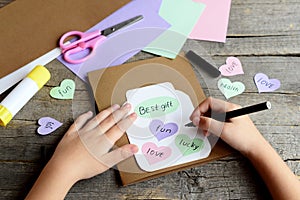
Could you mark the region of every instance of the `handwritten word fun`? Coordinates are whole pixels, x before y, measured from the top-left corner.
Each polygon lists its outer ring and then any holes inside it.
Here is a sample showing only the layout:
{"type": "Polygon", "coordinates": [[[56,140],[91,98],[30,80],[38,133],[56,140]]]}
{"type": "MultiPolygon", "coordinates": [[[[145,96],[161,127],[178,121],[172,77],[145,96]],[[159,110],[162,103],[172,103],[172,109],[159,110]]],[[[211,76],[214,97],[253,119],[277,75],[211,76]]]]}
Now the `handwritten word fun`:
{"type": "Polygon", "coordinates": [[[69,94],[67,93],[73,89],[69,86],[67,86],[64,90],[60,90],[59,88],[58,92],[63,98],[65,94],[69,94]]]}

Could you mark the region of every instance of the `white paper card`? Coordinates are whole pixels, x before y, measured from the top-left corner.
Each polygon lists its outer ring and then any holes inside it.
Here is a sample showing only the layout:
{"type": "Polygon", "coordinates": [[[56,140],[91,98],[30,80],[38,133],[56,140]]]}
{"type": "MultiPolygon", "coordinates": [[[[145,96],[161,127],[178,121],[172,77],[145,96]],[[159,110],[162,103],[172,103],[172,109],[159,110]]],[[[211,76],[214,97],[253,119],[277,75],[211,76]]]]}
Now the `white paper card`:
{"type": "Polygon", "coordinates": [[[207,138],[203,135],[201,130],[194,127],[185,127],[184,125],[190,121],[188,116],[193,112],[194,108],[189,96],[183,92],[175,89],[171,83],[164,83],[153,85],[127,91],[126,96],[127,100],[132,106],[132,112],[136,112],[138,116],[137,119],[134,123],[127,131],[127,133],[130,143],[135,144],[139,147],[139,151],[135,155],[136,160],[141,169],[149,172],[172,166],[181,164],[207,157],[211,151],[211,147],[207,138]]]}

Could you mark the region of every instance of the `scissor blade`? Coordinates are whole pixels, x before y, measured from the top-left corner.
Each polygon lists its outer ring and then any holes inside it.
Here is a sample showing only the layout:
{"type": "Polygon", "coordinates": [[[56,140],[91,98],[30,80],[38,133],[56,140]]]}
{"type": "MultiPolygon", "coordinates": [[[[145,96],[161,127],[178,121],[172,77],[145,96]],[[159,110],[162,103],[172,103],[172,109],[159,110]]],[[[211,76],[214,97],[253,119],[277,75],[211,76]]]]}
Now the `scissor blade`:
{"type": "Polygon", "coordinates": [[[101,35],[107,36],[107,35],[111,34],[120,29],[135,23],[141,20],[142,18],[143,20],[143,16],[142,15],[138,15],[140,16],[137,16],[127,20],[115,25],[101,31],[101,35]]]}

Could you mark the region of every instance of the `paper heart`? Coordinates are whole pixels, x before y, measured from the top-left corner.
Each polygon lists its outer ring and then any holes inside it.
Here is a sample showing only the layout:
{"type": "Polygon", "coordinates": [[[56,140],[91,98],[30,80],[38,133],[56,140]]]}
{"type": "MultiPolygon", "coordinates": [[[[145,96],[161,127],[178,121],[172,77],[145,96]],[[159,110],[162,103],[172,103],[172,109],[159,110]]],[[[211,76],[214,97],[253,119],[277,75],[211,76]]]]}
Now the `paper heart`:
{"type": "Polygon", "coordinates": [[[73,80],[69,79],[66,79],[61,82],[60,86],[56,87],[51,89],[50,94],[50,96],[56,99],[73,99],[75,91],[75,82],[73,80]]]}
{"type": "Polygon", "coordinates": [[[259,93],[264,92],[270,92],[275,90],[279,88],[281,83],[280,82],[278,79],[269,79],[268,76],[262,73],[257,73],[254,77],[254,81],[258,89],[259,93]]]}
{"type": "Polygon", "coordinates": [[[243,70],[242,65],[239,59],[235,57],[228,57],[226,60],[226,64],[221,66],[219,69],[219,70],[223,76],[232,76],[240,74],[244,74],[243,70]]]}
{"type": "Polygon", "coordinates": [[[229,79],[225,78],[221,78],[218,82],[218,86],[219,90],[223,93],[226,98],[227,99],[232,98],[230,97],[236,96],[244,92],[245,88],[245,85],[241,82],[234,82],[232,83],[229,79]]]}
{"type": "Polygon", "coordinates": [[[198,138],[190,139],[189,136],[183,134],[179,134],[181,135],[176,136],[175,141],[176,146],[177,146],[183,155],[185,156],[198,152],[203,149],[204,145],[204,141],[203,140],[198,138]]]}
{"type": "Polygon", "coordinates": [[[170,148],[166,146],[157,147],[154,143],[150,142],[146,142],[142,147],[142,151],[145,156],[146,159],[150,165],[154,164],[158,162],[160,162],[166,159],[170,156],[172,152],[171,148],[170,148]]]}
{"type": "Polygon", "coordinates": [[[149,128],[152,133],[158,140],[159,141],[165,138],[173,135],[178,131],[178,127],[176,123],[168,123],[164,124],[161,120],[154,120],[150,122],[149,128]]]}
{"type": "Polygon", "coordinates": [[[63,123],[60,122],[50,117],[43,117],[38,120],[38,124],[41,126],[37,129],[37,132],[41,135],[47,135],[53,132],[60,127],[63,123]]]}

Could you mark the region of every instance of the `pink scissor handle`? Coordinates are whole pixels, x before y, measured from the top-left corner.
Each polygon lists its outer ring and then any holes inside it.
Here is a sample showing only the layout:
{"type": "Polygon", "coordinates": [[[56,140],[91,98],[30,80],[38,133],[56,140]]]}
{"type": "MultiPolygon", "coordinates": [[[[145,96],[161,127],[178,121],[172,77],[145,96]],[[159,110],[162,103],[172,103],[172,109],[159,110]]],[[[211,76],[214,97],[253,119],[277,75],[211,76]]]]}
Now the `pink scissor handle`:
{"type": "Polygon", "coordinates": [[[101,31],[98,30],[93,32],[87,33],[83,33],[79,31],[72,31],[68,32],[62,36],[59,42],[60,47],[62,50],[63,56],[66,61],[70,63],[75,64],[81,63],[85,61],[90,58],[94,54],[94,50],[98,44],[100,42],[106,38],[105,36],[101,35],[101,31]],[[71,55],[76,54],[85,50],[86,49],[90,49],[90,51],[88,55],[80,59],[71,59],[71,55]],[[68,44],[64,44],[64,40],[71,36],[79,37],[79,39],[75,41],[68,44]]]}

